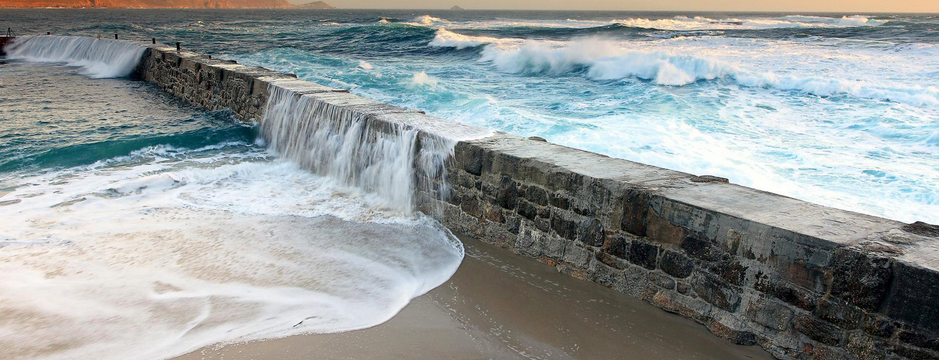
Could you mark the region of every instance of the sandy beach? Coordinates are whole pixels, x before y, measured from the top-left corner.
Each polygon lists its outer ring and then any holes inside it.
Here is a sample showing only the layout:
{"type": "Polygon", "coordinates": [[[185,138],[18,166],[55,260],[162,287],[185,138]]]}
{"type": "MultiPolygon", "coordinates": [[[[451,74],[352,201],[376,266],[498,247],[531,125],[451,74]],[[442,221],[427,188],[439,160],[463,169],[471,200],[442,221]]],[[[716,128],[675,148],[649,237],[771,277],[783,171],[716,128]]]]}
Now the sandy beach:
{"type": "Polygon", "coordinates": [[[758,347],[737,346],[712,335],[701,325],[653,307],[646,303],[592,283],[584,282],[556,272],[553,268],[473,239],[462,237],[467,255],[458,271],[447,283],[416,299],[388,322],[368,329],[336,334],[314,334],[262,341],[210,346],[180,357],[175,360],[320,359],[772,359],[770,355],[758,347]]]}

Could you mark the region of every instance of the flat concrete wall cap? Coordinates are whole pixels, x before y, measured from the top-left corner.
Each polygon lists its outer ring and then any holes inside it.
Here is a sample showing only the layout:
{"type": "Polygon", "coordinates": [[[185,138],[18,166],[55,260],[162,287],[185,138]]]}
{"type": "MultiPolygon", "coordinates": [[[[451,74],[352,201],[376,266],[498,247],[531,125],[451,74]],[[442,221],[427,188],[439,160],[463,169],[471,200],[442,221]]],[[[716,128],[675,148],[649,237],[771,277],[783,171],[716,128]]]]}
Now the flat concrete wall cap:
{"type": "Polygon", "coordinates": [[[494,135],[493,131],[486,129],[463,124],[454,121],[450,121],[431,116],[419,111],[407,111],[409,112],[377,114],[376,118],[381,121],[402,124],[409,127],[418,129],[427,133],[449,139],[460,141],[464,141],[478,139],[488,137],[494,135]]]}
{"type": "Polygon", "coordinates": [[[608,179],[620,181],[637,187],[662,186],[679,180],[690,179],[693,175],[685,173],[643,164],[621,159],[617,159],[591,152],[572,148],[552,143],[528,139],[503,133],[499,133],[493,136],[469,142],[475,145],[493,151],[548,164],[567,171],[598,179],[608,179]]]}
{"type": "Polygon", "coordinates": [[[307,81],[297,79],[292,77],[259,77],[257,80],[298,93],[305,94],[321,92],[346,92],[344,90],[332,88],[307,81]]]}
{"type": "MultiPolygon", "coordinates": [[[[733,184],[717,183],[701,183],[690,186],[663,189],[661,195],[666,198],[693,206],[767,225],[831,242],[831,245],[852,245],[873,234],[885,232],[903,226],[900,222],[823,206],[771,193],[733,184]]],[[[833,247],[815,243],[827,249],[833,247]]]]}

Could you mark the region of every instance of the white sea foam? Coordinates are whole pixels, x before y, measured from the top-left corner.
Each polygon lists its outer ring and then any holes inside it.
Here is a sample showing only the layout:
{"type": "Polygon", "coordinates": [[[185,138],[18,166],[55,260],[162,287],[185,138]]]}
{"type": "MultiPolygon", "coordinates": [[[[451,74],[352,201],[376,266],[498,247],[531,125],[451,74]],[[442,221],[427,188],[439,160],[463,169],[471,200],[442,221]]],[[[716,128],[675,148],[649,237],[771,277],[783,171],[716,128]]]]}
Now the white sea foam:
{"type": "Polygon", "coordinates": [[[422,71],[414,74],[410,81],[410,86],[427,87],[434,88],[437,86],[439,79],[436,78],[429,75],[424,71],[422,71]]]}
{"type": "Polygon", "coordinates": [[[139,63],[143,53],[146,48],[142,46],[126,42],[71,36],[33,36],[18,38],[5,48],[8,58],[28,61],[41,62],[64,63],[70,66],[82,67],[84,73],[95,78],[104,78],[125,77],[131,74],[139,63]]]}
{"type": "MultiPolygon", "coordinates": [[[[362,190],[337,186],[333,180],[311,174],[288,161],[273,160],[265,153],[233,154],[215,151],[178,158],[158,156],[167,149],[142,150],[122,161],[59,171],[31,177],[2,179],[2,185],[17,187],[0,199],[19,199],[19,203],[0,207],[4,220],[0,225],[0,318],[0,345],[7,359],[164,359],[216,343],[244,341],[301,334],[345,331],[373,326],[386,321],[417,296],[445,282],[459,266],[463,255],[461,243],[434,221],[421,217],[404,217],[369,205],[358,197],[362,190]]],[[[187,153],[181,148],[168,153],[187,153]]]]}
{"type": "Polygon", "coordinates": [[[444,19],[435,17],[428,15],[421,15],[411,20],[408,24],[418,26],[440,26],[448,24],[450,22],[444,19]]]}
{"type": "Polygon", "coordinates": [[[447,47],[460,49],[470,48],[488,44],[497,44],[506,42],[506,40],[489,37],[481,37],[471,36],[455,33],[442,28],[437,30],[434,39],[427,45],[437,47],[447,47]]]}
{"type": "Polygon", "coordinates": [[[803,92],[821,96],[845,95],[864,98],[897,102],[920,106],[939,106],[939,87],[901,84],[878,84],[860,80],[836,79],[813,76],[779,75],[771,71],[750,70],[723,60],[664,51],[635,50],[613,41],[595,38],[587,38],[568,42],[527,41],[517,46],[486,46],[479,61],[491,63],[501,71],[516,73],[542,73],[555,76],[586,68],[586,77],[597,80],[616,80],[630,78],[648,80],[660,85],[681,86],[704,80],[725,79],[746,87],[760,87],[803,92]]]}
{"type": "Polygon", "coordinates": [[[665,30],[721,30],[748,29],[752,30],[782,28],[826,28],[872,26],[884,25],[884,21],[870,19],[861,15],[849,16],[844,16],[840,18],[813,16],[797,16],[746,18],[729,18],[717,19],[699,16],[694,17],[678,16],[671,18],[659,19],[633,18],[622,20],[616,20],[612,22],[624,26],[641,28],[665,30]]]}

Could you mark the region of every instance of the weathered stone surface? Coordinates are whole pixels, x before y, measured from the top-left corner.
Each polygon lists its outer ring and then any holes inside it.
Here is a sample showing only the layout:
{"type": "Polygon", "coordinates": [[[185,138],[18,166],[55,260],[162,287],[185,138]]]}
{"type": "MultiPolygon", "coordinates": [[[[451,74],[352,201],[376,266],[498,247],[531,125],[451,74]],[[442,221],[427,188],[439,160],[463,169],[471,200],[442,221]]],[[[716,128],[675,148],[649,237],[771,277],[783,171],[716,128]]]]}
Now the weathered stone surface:
{"type": "Polygon", "coordinates": [[[843,337],[842,331],[835,325],[825,322],[810,315],[800,315],[793,320],[794,328],[801,333],[816,341],[833,346],[839,345],[843,337]]]}
{"type": "Polygon", "coordinates": [[[530,201],[535,204],[544,206],[548,205],[548,196],[547,192],[543,189],[539,187],[533,186],[529,186],[526,190],[526,198],[530,201]]]}
{"type": "Polygon", "coordinates": [[[891,348],[893,353],[900,356],[904,358],[915,360],[932,360],[939,359],[939,354],[924,349],[907,346],[900,345],[896,345],[891,348]]]}
{"type": "Polygon", "coordinates": [[[583,222],[580,227],[580,233],[578,239],[584,243],[593,246],[599,246],[603,245],[605,237],[605,232],[602,224],[597,218],[592,218],[583,222]]]}
{"type": "Polygon", "coordinates": [[[851,330],[858,328],[860,322],[863,314],[859,309],[836,298],[826,297],[819,300],[816,315],[825,320],[835,324],[842,328],[851,330]]]}
{"type": "Polygon", "coordinates": [[[882,341],[874,339],[861,333],[853,333],[848,336],[847,344],[845,348],[847,352],[860,359],[870,359],[872,360],[887,359],[886,347],[886,343],[882,341]]]}
{"type": "Polygon", "coordinates": [[[625,259],[626,257],[626,249],[627,243],[625,237],[618,235],[613,235],[605,238],[604,243],[601,248],[601,251],[617,257],[625,259]]]}
{"type": "Polygon", "coordinates": [[[696,236],[690,236],[683,239],[681,243],[681,248],[688,254],[693,257],[708,263],[715,263],[723,261],[724,254],[721,250],[712,244],[709,240],[696,236]]]}
{"type": "Polygon", "coordinates": [[[888,317],[910,323],[934,333],[939,333],[939,272],[933,271],[903,262],[898,262],[895,267],[896,275],[895,283],[892,288],[890,300],[885,313],[888,317]]]}
{"type": "Polygon", "coordinates": [[[844,353],[844,352],[837,349],[820,345],[815,347],[812,354],[812,360],[854,360],[844,353]]]}
{"type": "Polygon", "coordinates": [[[507,176],[503,176],[500,181],[497,195],[496,195],[498,203],[503,208],[511,210],[515,208],[518,196],[517,195],[517,183],[507,176]]]}
{"type": "Polygon", "coordinates": [[[675,251],[665,251],[660,261],[659,266],[663,271],[677,278],[685,278],[691,275],[694,268],[692,261],[680,253],[675,251]]]}
{"type": "Polygon", "coordinates": [[[712,321],[708,323],[708,327],[712,333],[720,337],[728,340],[735,344],[748,346],[757,344],[757,337],[751,332],[728,326],[718,321],[712,321]]]}
{"type": "Polygon", "coordinates": [[[622,229],[627,232],[636,236],[646,236],[646,232],[648,212],[649,207],[648,202],[648,195],[637,189],[628,189],[624,197],[624,211],[621,222],[622,229]]]}
{"type": "Polygon", "coordinates": [[[578,267],[586,267],[590,258],[591,254],[589,250],[573,245],[571,245],[566,247],[562,260],[571,264],[578,267]]]}
{"type": "Polygon", "coordinates": [[[567,211],[570,207],[570,200],[564,195],[559,193],[555,193],[551,195],[550,201],[550,205],[567,211]]]}
{"type": "Polygon", "coordinates": [[[869,334],[880,337],[890,337],[894,334],[896,327],[892,321],[882,316],[874,314],[866,315],[861,325],[862,330],[869,334]]]}
{"type": "Polygon", "coordinates": [[[517,210],[518,214],[530,220],[534,220],[537,215],[537,210],[534,205],[533,205],[527,201],[523,200],[519,200],[517,206],[517,210]]]}
{"type": "Polygon", "coordinates": [[[890,260],[886,258],[868,256],[851,249],[844,249],[835,252],[832,260],[833,266],[832,275],[831,294],[865,310],[876,312],[886,297],[893,277],[893,273],[890,260]]]}
{"type": "Polygon", "coordinates": [[[756,299],[750,303],[746,313],[747,317],[753,321],[769,328],[781,331],[787,329],[789,324],[792,319],[794,314],[792,310],[783,305],[767,299],[756,299]]]}
{"type": "Polygon", "coordinates": [[[676,281],[672,278],[664,274],[656,272],[650,272],[649,277],[650,281],[660,287],[670,290],[675,289],[676,281]]]}
{"type": "Polygon", "coordinates": [[[757,290],[773,296],[785,302],[793,305],[799,308],[809,311],[814,311],[817,305],[817,300],[819,296],[808,291],[800,287],[786,283],[780,280],[760,275],[754,287],[757,290]]]}
{"type": "Polygon", "coordinates": [[[595,253],[595,258],[602,263],[614,269],[621,270],[625,269],[628,265],[623,261],[606,253],[601,251],[595,253]]]}
{"type": "Polygon", "coordinates": [[[711,311],[708,304],[700,300],[680,295],[674,292],[667,290],[660,290],[653,295],[653,298],[649,301],[661,309],[671,312],[679,314],[686,317],[692,318],[700,322],[705,323],[711,319],[711,311]]]}
{"type": "Polygon", "coordinates": [[[903,226],[901,230],[918,235],[932,237],[939,237],[939,226],[919,221],[914,222],[914,223],[903,226]]]}
{"type": "Polygon", "coordinates": [[[461,209],[466,213],[477,218],[481,218],[483,214],[480,202],[475,196],[464,196],[460,205],[461,209]]]}
{"type": "Polygon", "coordinates": [[[927,349],[935,351],[939,351],[939,338],[934,334],[927,334],[918,332],[911,330],[903,329],[897,333],[897,339],[902,342],[908,344],[927,349]]]}
{"type": "Polygon", "coordinates": [[[717,266],[718,271],[723,279],[734,285],[743,285],[746,275],[747,267],[743,265],[737,260],[731,260],[729,255],[727,255],[722,263],[717,266]]]}
{"type": "Polygon", "coordinates": [[[643,267],[650,270],[654,270],[656,266],[658,252],[658,248],[657,246],[639,241],[634,241],[630,243],[627,255],[628,260],[632,263],[643,267]]]}
{"type": "Polygon", "coordinates": [[[577,240],[578,234],[578,225],[575,221],[569,220],[565,218],[559,213],[555,213],[552,217],[550,222],[552,231],[553,229],[557,235],[561,236],[570,240],[577,240]]]}
{"type": "Polygon", "coordinates": [[[698,296],[717,307],[731,312],[735,311],[740,302],[740,297],[734,289],[711,275],[704,273],[696,273],[692,279],[691,285],[698,296]]]}

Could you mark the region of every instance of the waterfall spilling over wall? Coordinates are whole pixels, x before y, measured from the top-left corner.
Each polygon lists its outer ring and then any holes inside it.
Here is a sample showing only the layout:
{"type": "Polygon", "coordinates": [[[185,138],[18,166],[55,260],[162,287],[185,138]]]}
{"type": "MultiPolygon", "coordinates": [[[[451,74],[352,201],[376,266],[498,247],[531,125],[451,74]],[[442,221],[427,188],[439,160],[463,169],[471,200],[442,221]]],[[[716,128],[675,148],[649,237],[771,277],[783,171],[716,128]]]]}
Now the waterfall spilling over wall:
{"type": "Polygon", "coordinates": [[[63,63],[73,66],[81,67],[87,75],[97,78],[109,78],[129,76],[139,64],[146,47],[127,42],[72,36],[34,36],[17,38],[5,47],[7,58],[38,62],[46,62],[63,63]]]}
{"type": "Polygon", "coordinates": [[[238,120],[261,123],[262,134],[274,149],[318,173],[378,195],[398,209],[420,209],[453,230],[555,266],[558,271],[620,291],[704,324],[715,334],[741,344],[757,344],[783,359],[880,358],[939,359],[939,238],[939,227],[921,223],[908,224],[831,208],[727,183],[726,179],[682,173],[507,134],[490,132],[354,96],[347,92],[299,80],[294,76],[170,48],[150,47],[138,69],[139,76],[190,103],[213,110],[230,109],[238,120]]]}
{"type": "Polygon", "coordinates": [[[440,197],[447,197],[445,162],[453,153],[456,140],[435,134],[427,133],[401,122],[382,121],[381,114],[401,113],[400,109],[389,107],[368,112],[356,111],[362,109],[347,102],[362,99],[340,92],[305,94],[272,84],[269,88],[269,96],[260,123],[262,136],[274,150],[304,167],[348,186],[353,186],[376,195],[398,210],[410,213],[415,207],[416,192],[435,194],[440,197]]]}

